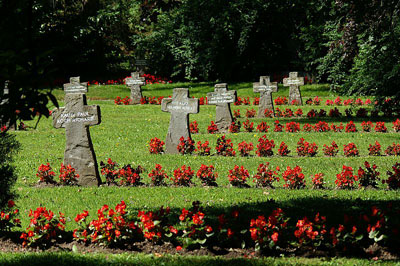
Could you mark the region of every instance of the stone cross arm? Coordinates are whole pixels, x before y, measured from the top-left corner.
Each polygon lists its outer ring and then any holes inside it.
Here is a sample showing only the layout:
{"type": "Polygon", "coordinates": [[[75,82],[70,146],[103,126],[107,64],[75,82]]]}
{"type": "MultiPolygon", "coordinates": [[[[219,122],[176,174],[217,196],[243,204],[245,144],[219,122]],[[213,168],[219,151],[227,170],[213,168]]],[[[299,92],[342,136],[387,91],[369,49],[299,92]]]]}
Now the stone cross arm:
{"type": "Polygon", "coordinates": [[[298,73],[296,72],[290,72],[288,78],[284,78],[283,81],[283,85],[286,86],[295,85],[300,86],[304,85],[304,77],[298,77],[298,73]]]}
{"type": "Polygon", "coordinates": [[[67,93],[87,93],[88,91],[88,86],[87,82],[80,83],[80,77],[71,77],[70,79],[70,83],[64,84],[64,92],[67,93]]]}
{"type": "Polygon", "coordinates": [[[173,113],[190,114],[195,114],[199,112],[199,99],[195,98],[189,98],[188,96],[189,94],[188,89],[184,88],[177,88],[173,90],[173,97],[171,98],[165,98],[162,100],[161,107],[162,111],[167,112],[173,113]]]}
{"type": "Polygon", "coordinates": [[[207,93],[208,106],[209,105],[213,105],[230,103],[234,103],[236,100],[236,91],[226,91],[222,92],[211,92],[207,93]]]}
{"type": "Polygon", "coordinates": [[[101,119],[100,108],[98,105],[93,105],[89,106],[83,106],[83,111],[67,111],[65,107],[58,108],[53,110],[52,114],[53,120],[53,126],[56,128],[64,128],[68,125],[78,124],[82,124],[84,126],[90,126],[97,125],[101,123],[101,119]]]}
{"type": "Polygon", "coordinates": [[[131,78],[126,78],[125,83],[127,86],[134,85],[146,85],[145,83],[145,79],[144,77],[140,77],[139,72],[132,72],[131,74],[131,78]]]}

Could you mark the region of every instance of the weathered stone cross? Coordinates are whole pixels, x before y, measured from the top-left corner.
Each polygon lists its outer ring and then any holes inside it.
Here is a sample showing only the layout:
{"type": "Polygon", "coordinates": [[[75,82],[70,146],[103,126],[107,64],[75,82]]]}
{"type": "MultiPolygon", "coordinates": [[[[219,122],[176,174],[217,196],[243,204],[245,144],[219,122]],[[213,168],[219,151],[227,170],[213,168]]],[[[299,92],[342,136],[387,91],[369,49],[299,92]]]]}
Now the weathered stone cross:
{"type": "Polygon", "coordinates": [[[141,87],[142,86],[146,84],[145,82],[145,78],[140,76],[139,72],[132,72],[131,74],[131,78],[126,78],[126,84],[131,90],[130,96],[131,102],[131,104],[140,104],[142,96],[141,87]]]}
{"type": "Polygon", "coordinates": [[[66,128],[66,146],[64,156],[64,164],[72,166],[79,175],[78,183],[83,186],[92,186],[99,185],[101,181],[98,170],[96,157],[90,135],[89,126],[98,125],[101,121],[100,107],[97,105],[87,106],[86,93],[88,90],[87,83],[80,83],[80,77],[71,77],[69,84],[64,84],[65,98],[65,107],[56,109],[52,111],[53,123],[54,128],[66,128]]]}
{"type": "Polygon", "coordinates": [[[173,98],[163,98],[161,105],[162,111],[171,113],[170,123],[167,134],[165,144],[166,142],[166,153],[173,154],[178,153],[177,147],[179,143],[179,139],[183,136],[186,140],[190,136],[189,125],[189,114],[195,114],[199,112],[199,100],[196,98],[189,98],[189,90],[186,88],[175,88],[173,91],[173,98]]]}
{"type": "Polygon", "coordinates": [[[260,97],[258,114],[257,117],[265,117],[265,110],[268,109],[272,111],[274,116],[275,115],[272,97],[272,92],[276,92],[278,91],[278,87],[277,82],[270,82],[270,77],[268,76],[260,76],[260,82],[258,83],[253,83],[253,92],[258,93],[260,93],[260,97]]]}
{"type": "Polygon", "coordinates": [[[302,100],[299,86],[304,85],[304,77],[298,77],[298,72],[290,72],[288,78],[284,78],[283,81],[283,85],[286,86],[290,86],[289,93],[289,103],[292,103],[293,100],[298,101],[296,102],[300,105],[302,105],[302,100]]]}
{"type": "Polygon", "coordinates": [[[232,114],[231,112],[230,103],[234,103],[237,99],[237,95],[236,91],[232,90],[233,91],[228,91],[227,85],[225,82],[220,84],[216,84],[214,92],[207,93],[208,105],[216,105],[216,115],[215,124],[217,125],[218,131],[222,133],[227,132],[233,120],[232,114]]]}

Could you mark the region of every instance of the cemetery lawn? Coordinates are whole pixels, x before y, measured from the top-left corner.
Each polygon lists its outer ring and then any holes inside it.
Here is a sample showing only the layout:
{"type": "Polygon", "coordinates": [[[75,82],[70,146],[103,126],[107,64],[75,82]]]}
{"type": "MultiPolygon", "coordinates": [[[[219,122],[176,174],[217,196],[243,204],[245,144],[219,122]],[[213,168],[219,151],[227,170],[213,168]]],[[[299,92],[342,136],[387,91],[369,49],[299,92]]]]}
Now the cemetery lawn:
{"type": "MultiPolygon", "coordinates": [[[[97,210],[104,204],[114,206],[123,199],[132,210],[143,209],[156,210],[162,205],[171,207],[172,212],[179,213],[183,207],[189,208],[194,200],[199,200],[208,212],[214,216],[228,211],[234,206],[239,206],[250,219],[262,213],[268,215],[273,208],[280,207],[293,219],[300,219],[304,215],[313,215],[317,212],[330,217],[341,219],[343,212],[356,213],[360,210],[368,209],[373,205],[384,206],[390,201],[399,204],[400,192],[386,190],[381,181],[377,190],[336,190],[334,182],[343,165],[351,166],[355,171],[367,161],[377,165],[382,179],[387,179],[386,173],[399,159],[394,156],[368,156],[368,145],[379,141],[383,151],[390,144],[399,142],[399,133],[393,133],[392,126],[393,118],[379,118],[378,121],[385,121],[389,133],[361,133],[361,121],[375,120],[368,118],[321,118],[309,119],[304,116],[311,109],[324,109],[328,111],[333,107],[324,104],[327,98],[333,100],[338,96],[329,92],[329,85],[306,85],[301,88],[303,101],[318,95],[321,99],[321,106],[301,106],[304,114],[302,118],[251,118],[255,128],[262,120],[272,127],[275,120],[279,120],[283,125],[287,122],[294,121],[299,122],[301,127],[306,123],[314,124],[319,120],[337,124],[353,120],[359,131],[355,133],[306,133],[268,132],[266,138],[275,140],[274,157],[257,157],[254,150],[251,157],[224,157],[214,156],[150,155],[148,149],[149,140],[155,137],[165,140],[171,114],[162,112],[159,105],[118,106],[114,104],[114,98],[128,96],[130,92],[126,86],[89,86],[88,103],[100,105],[102,116],[101,124],[90,128],[92,139],[98,162],[105,161],[110,158],[121,166],[125,164],[142,165],[146,171],[141,175],[144,183],[149,184],[148,173],[153,169],[156,163],[161,164],[169,176],[173,176],[173,170],[183,165],[190,166],[196,173],[202,164],[213,165],[219,176],[217,180],[218,187],[202,187],[200,182],[194,178],[195,187],[107,187],[53,187],[35,188],[37,182],[36,171],[40,165],[49,162],[58,175],[65,148],[65,129],[53,129],[51,118],[41,120],[36,130],[31,129],[37,121],[27,121],[28,130],[15,132],[23,147],[16,157],[15,163],[18,179],[15,188],[18,197],[16,201],[21,213],[22,228],[28,226],[28,210],[43,206],[56,212],[61,211],[67,218],[66,230],[71,231],[75,228],[74,217],[84,210],[89,210],[90,218],[95,218],[97,210]],[[301,166],[306,177],[307,188],[299,190],[283,189],[283,180],[276,184],[276,189],[267,189],[255,188],[251,178],[248,183],[252,188],[233,188],[229,186],[227,172],[236,165],[243,165],[253,177],[259,164],[269,161],[272,167],[280,167],[280,178],[285,167],[301,166]],[[310,142],[315,142],[319,147],[317,157],[298,157],[296,153],[296,145],[301,137],[310,142]],[[311,190],[311,176],[320,172],[325,174],[326,190],[311,190]],[[343,145],[354,141],[360,152],[360,156],[352,158],[343,157],[343,145]],[[323,156],[322,149],[324,144],[330,145],[333,140],[339,145],[339,155],[331,158],[323,156]],[[276,156],[279,145],[283,140],[291,151],[288,157],[276,156]]],[[[189,87],[191,97],[205,97],[207,92],[213,91],[213,83],[180,83],[174,84],[147,85],[143,89],[143,96],[172,96],[172,88],[189,87]]],[[[199,114],[190,115],[190,121],[198,121],[200,133],[191,135],[195,142],[208,140],[214,154],[216,141],[220,134],[214,135],[207,134],[207,127],[215,117],[215,106],[201,105],[199,114]]],[[[177,257],[156,258],[148,255],[140,255],[132,257],[115,255],[108,258],[121,263],[138,261],[151,264],[160,262],[190,264],[194,261],[204,263],[218,264],[225,262],[214,258],[206,257],[185,258],[177,257]]],[[[256,148],[259,138],[266,133],[245,133],[243,127],[240,133],[226,135],[232,139],[236,152],[238,143],[244,141],[253,143],[256,148]]],[[[255,261],[255,264],[269,263],[282,264],[318,264],[324,262],[319,259],[268,259],[255,261]]],[[[252,93],[252,83],[229,84],[229,90],[237,90],[238,96],[252,98],[259,95],[252,93]]],[[[70,254],[46,254],[42,255],[20,254],[16,257],[20,262],[30,260],[33,255],[40,259],[46,256],[64,257],[65,260],[80,260],[80,255],[70,254]]],[[[258,106],[232,106],[232,111],[240,109],[242,115],[241,122],[245,121],[246,108],[257,110],[258,106]]],[[[332,261],[339,264],[364,264],[365,260],[335,259],[332,261]]],[[[280,86],[278,93],[273,93],[273,97],[282,96],[288,97],[288,88],[280,86]]],[[[60,101],[60,106],[64,106],[62,90],[57,90],[53,92],[60,101]]],[[[95,264],[106,255],[93,255],[88,262],[95,264]]],[[[11,255],[0,255],[6,261],[12,264],[13,259],[11,255]]],[[[282,109],[289,108],[294,111],[299,107],[293,106],[274,106],[282,109]]],[[[347,106],[339,106],[339,110],[343,113],[347,106]]],[[[244,262],[239,260],[233,263],[244,262]]]]}

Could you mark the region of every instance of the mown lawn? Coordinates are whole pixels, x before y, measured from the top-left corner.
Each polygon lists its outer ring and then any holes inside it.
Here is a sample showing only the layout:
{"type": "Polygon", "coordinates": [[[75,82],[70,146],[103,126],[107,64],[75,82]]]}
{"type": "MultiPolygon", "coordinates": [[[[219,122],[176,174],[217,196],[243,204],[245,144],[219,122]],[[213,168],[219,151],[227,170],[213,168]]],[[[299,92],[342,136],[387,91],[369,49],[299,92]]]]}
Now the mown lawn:
{"type": "MultiPolygon", "coordinates": [[[[381,183],[378,190],[336,190],[334,180],[344,165],[351,166],[356,171],[366,160],[377,165],[382,178],[386,179],[386,173],[399,158],[392,156],[368,156],[368,145],[379,141],[383,150],[390,144],[399,142],[399,135],[391,129],[393,119],[378,119],[385,121],[390,133],[303,133],[270,132],[265,135],[275,141],[274,157],[256,157],[254,150],[251,157],[236,157],[163,155],[150,155],[148,149],[148,143],[151,138],[157,137],[164,140],[168,127],[170,117],[169,113],[163,113],[159,105],[116,106],[112,100],[117,96],[125,97],[129,95],[129,89],[124,86],[90,86],[88,95],[89,99],[88,104],[97,104],[101,106],[102,124],[91,128],[91,134],[98,162],[106,160],[110,158],[121,165],[126,164],[141,165],[146,169],[142,176],[144,183],[149,183],[148,173],[153,169],[156,163],[161,164],[170,177],[176,168],[186,165],[197,171],[202,164],[214,165],[219,175],[217,188],[203,188],[198,180],[194,180],[197,186],[188,188],[170,187],[90,187],[73,187],[39,188],[33,187],[37,182],[36,171],[40,164],[48,162],[58,172],[62,161],[65,145],[65,130],[53,128],[51,118],[42,120],[36,130],[18,131],[14,133],[23,146],[14,163],[19,177],[15,187],[18,197],[16,201],[22,215],[23,228],[27,226],[29,210],[42,206],[65,213],[67,220],[67,230],[74,230],[74,216],[83,210],[88,210],[93,217],[98,209],[104,204],[112,206],[124,199],[133,209],[158,209],[161,205],[169,206],[177,213],[181,207],[190,207],[193,200],[201,200],[205,208],[216,215],[237,205],[250,215],[266,213],[278,205],[293,217],[320,212],[324,215],[336,216],[341,215],[344,211],[355,212],[361,208],[366,209],[375,204],[384,205],[389,201],[399,202],[400,192],[384,190],[385,186],[381,183]],[[229,187],[228,171],[236,165],[243,165],[253,175],[256,171],[258,164],[270,161],[271,167],[281,167],[280,177],[286,167],[301,166],[306,177],[307,188],[302,190],[293,190],[283,189],[283,180],[276,184],[277,189],[266,189],[254,188],[253,182],[249,180],[250,189],[229,187]],[[297,157],[295,150],[297,142],[301,137],[310,142],[315,142],[319,148],[319,153],[315,158],[297,157]],[[321,172],[325,174],[327,190],[311,190],[311,176],[321,172]],[[330,158],[323,156],[322,149],[324,144],[330,144],[333,140],[339,145],[338,157],[330,158]],[[354,141],[360,152],[360,157],[348,158],[343,156],[343,145],[354,141]],[[292,152],[289,157],[276,156],[279,145],[283,140],[292,152]]],[[[191,96],[202,97],[214,89],[212,83],[187,84],[175,84],[145,86],[143,92],[144,96],[171,96],[173,87],[190,87],[191,96]]],[[[198,121],[200,133],[191,136],[196,141],[209,141],[214,154],[216,140],[220,135],[207,135],[207,127],[215,116],[215,106],[200,106],[200,114],[190,115],[190,121],[198,121]]],[[[301,106],[305,115],[311,108],[328,110],[332,108],[324,105],[326,99],[333,99],[337,96],[328,91],[328,85],[307,85],[302,88],[303,100],[318,95],[322,100],[321,106],[301,106]]],[[[243,132],[226,135],[233,140],[235,151],[239,142],[251,142],[256,146],[260,137],[265,134],[255,132],[247,133],[243,132]]],[[[315,124],[319,119],[330,123],[346,123],[351,119],[337,118],[308,119],[304,118],[279,118],[280,122],[297,121],[302,125],[306,123],[315,124]]],[[[236,89],[240,97],[255,97],[251,83],[230,84],[229,89],[236,89]]],[[[202,263],[213,264],[215,259],[205,258],[170,258],[162,262],[167,264],[178,263],[188,264],[197,259],[202,263]]],[[[260,263],[293,264],[323,263],[322,261],[287,259],[274,259],[270,261],[259,261],[260,263]]],[[[256,126],[263,120],[273,128],[274,118],[251,118],[256,126]]],[[[258,106],[232,106],[233,110],[240,109],[243,117],[247,110],[258,106]]],[[[366,261],[334,260],[335,263],[362,264],[366,261]]],[[[274,96],[288,96],[288,89],[281,87],[274,96]]],[[[151,264],[155,258],[139,257],[139,261],[151,264]]],[[[361,121],[370,119],[354,118],[357,128],[361,130],[361,121]]],[[[62,91],[54,91],[63,107],[62,91]]],[[[78,255],[65,255],[67,259],[81,259],[78,255]]],[[[21,262],[33,255],[18,255],[21,262]]],[[[286,106],[274,106],[282,109],[290,108],[294,111],[298,107],[286,106]]],[[[7,255],[2,256],[11,264],[13,259],[7,255]]],[[[95,264],[99,257],[94,256],[89,262],[95,264]]],[[[27,126],[34,126],[36,121],[27,121],[27,126]]],[[[342,106],[337,108],[343,113],[347,107],[342,106]]],[[[125,258],[121,257],[120,263],[124,263],[125,258]]],[[[242,117],[242,122],[247,119],[242,117]]]]}

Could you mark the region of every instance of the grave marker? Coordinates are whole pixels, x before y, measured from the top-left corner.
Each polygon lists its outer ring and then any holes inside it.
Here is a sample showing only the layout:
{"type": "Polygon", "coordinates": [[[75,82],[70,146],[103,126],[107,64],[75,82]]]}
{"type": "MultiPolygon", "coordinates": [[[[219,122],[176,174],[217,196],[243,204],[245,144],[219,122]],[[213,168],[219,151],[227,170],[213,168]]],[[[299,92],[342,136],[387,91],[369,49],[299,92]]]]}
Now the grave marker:
{"type": "Polygon", "coordinates": [[[260,93],[260,97],[258,113],[257,117],[265,117],[265,110],[268,109],[272,111],[274,116],[275,115],[274,110],[274,108],[272,96],[272,92],[277,92],[278,88],[277,82],[270,82],[270,77],[268,76],[260,76],[260,82],[258,83],[253,83],[253,92],[256,93],[260,93]]]}
{"type": "Polygon", "coordinates": [[[145,85],[145,79],[144,77],[140,77],[139,72],[132,72],[131,74],[131,78],[126,78],[126,84],[131,90],[130,96],[131,102],[131,104],[140,104],[142,96],[141,86],[145,85]]]}
{"type": "MultiPolygon", "coordinates": [[[[11,108],[6,106],[10,103],[10,95],[9,86],[9,82],[7,79],[4,84],[3,94],[1,98],[0,105],[5,113],[11,108]]],[[[10,125],[10,117],[7,115],[3,114],[0,114],[0,127],[6,126],[9,130],[17,130],[16,121],[14,122],[10,125]]]]}
{"type": "Polygon", "coordinates": [[[217,125],[218,131],[223,133],[228,131],[233,119],[231,111],[230,104],[235,102],[237,98],[237,94],[235,90],[229,91],[225,82],[220,84],[216,84],[215,87],[214,92],[207,93],[208,105],[216,105],[216,115],[215,124],[217,125]]]}
{"type": "Polygon", "coordinates": [[[283,84],[284,86],[288,86],[290,87],[289,92],[289,103],[290,103],[294,100],[296,100],[300,106],[301,104],[302,106],[302,100],[299,86],[305,85],[304,84],[304,77],[298,77],[298,72],[290,72],[288,78],[284,78],[283,80],[283,84]]]}
{"type": "Polygon", "coordinates": [[[175,88],[173,91],[173,98],[165,98],[162,100],[161,107],[162,111],[171,113],[170,123],[167,134],[165,144],[166,142],[166,153],[173,154],[178,153],[177,147],[179,143],[179,139],[183,136],[186,140],[190,136],[189,125],[189,114],[195,114],[199,112],[199,100],[196,98],[189,98],[189,90],[186,88],[175,88]]]}
{"type": "Polygon", "coordinates": [[[87,83],[80,83],[80,77],[72,77],[69,84],[64,84],[65,98],[65,107],[54,109],[52,113],[54,128],[65,128],[66,132],[66,146],[64,156],[64,164],[73,166],[79,175],[78,184],[85,186],[89,186],[100,185],[101,181],[98,170],[96,157],[90,135],[89,126],[97,125],[101,123],[101,118],[100,107],[97,105],[88,106],[86,98],[87,87],[87,83]]]}

